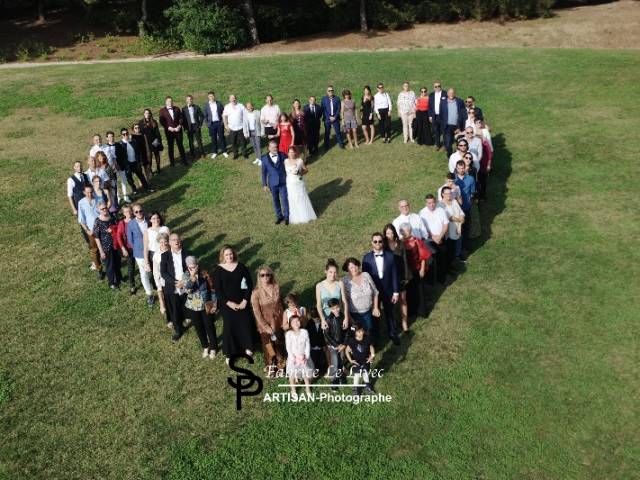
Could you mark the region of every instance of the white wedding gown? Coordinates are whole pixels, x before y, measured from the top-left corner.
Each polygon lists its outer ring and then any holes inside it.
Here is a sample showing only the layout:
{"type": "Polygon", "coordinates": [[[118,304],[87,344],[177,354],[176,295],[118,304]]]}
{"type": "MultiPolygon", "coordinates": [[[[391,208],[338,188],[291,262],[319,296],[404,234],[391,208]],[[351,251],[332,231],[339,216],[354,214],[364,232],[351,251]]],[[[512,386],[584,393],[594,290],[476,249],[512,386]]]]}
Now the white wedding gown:
{"type": "Polygon", "coordinates": [[[288,195],[289,213],[289,224],[300,224],[309,222],[317,218],[306,189],[306,185],[303,177],[298,175],[298,171],[302,164],[302,160],[298,160],[294,166],[290,165],[289,161],[285,161],[286,179],[286,183],[288,195]]]}

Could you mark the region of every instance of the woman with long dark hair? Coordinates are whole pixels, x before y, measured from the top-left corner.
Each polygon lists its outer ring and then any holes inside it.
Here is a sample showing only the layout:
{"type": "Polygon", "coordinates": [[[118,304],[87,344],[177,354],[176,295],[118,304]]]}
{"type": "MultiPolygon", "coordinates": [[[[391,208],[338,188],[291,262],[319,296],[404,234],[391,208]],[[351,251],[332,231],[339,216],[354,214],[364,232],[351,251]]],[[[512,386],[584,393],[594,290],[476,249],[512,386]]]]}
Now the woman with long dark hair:
{"type": "Polygon", "coordinates": [[[404,244],[400,239],[398,234],[393,224],[389,223],[383,227],[383,236],[385,248],[393,253],[400,284],[400,295],[398,304],[400,305],[402,324],[402,328],[405,333],[409,330],[408,321],[407,286],[412,278],[412,273],[408,265],[407,256],[404,244]]]}
{"type": "MultiPolygon", "coordinates": [[[[139,121],[140,130],[148,146],[148,149],[152,154],[156,162],[156,173],[161,172],[161,163],[160,152],[164,149],[158,124],[149,108],[144,109],[143,118],[139,121]]],[[[149,162],[151,163],[151,158],[149,158],[149,162]]],[[[151,165],[149,165],[149,169],[151,170],[151,165]]]]}

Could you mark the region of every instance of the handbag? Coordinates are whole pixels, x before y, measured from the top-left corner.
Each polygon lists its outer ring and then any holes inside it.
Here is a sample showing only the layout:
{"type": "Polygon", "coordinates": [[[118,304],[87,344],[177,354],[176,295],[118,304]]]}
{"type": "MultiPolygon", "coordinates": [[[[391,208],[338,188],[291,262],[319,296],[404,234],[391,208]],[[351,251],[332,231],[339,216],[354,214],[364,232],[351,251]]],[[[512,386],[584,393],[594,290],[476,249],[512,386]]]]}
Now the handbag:
{"type": "Polygon", "coordinates": [[[155,138],[151,144],[152,148],[156,151],[163,151],[164,148],[162,143],[160,139],[159,138],[155,138]]]}

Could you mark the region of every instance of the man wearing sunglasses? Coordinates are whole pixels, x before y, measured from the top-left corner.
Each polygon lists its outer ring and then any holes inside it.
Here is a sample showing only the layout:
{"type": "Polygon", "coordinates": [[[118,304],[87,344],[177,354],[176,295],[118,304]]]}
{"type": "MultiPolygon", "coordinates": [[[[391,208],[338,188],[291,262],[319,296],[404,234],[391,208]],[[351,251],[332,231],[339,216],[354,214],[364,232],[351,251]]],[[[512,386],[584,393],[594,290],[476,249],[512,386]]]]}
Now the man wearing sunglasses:
{"type": "Polygon", "coordinates": [[[466,122],[470,110],[473,109],[475,110],[475,118],[477,119],[484,120],[482,111],[479,107],[475,106],[475,98],[471,95],[466,98],[465,103],[465,122],[466,122]]]}
{"type": "Polygon", "coordinates": [[[142,170],[141,163],[141,147],[136,140],[131,137],[127,128],[121,128],[121,141],[116,144],[116,160],[120,169],[126,172],[127,181],[135,196],[138,192],[133,176],[134,173],[138,178],[144,189],[150,192],[153,192],[148,183],[142,170]]]}
{"type": "Polygon", "coordinates": [[[454,134],[458,131],[462,131],[464,127],[464,120],[465,108],[464,103],[456,94],[455,89],[451,88],[447,91],[447,97],[441,106],[440,119],[440,128],[443,133],[444,145],[447,152],[447,157],[450,157],[453,151],[454,134]]]}
{"type": "MultiPolygon", "coordinates": [[[[140,277],[147,299],[147,305],[152,306],[154,302],[153,290],[150,278],[150,273],[145,267],[146,260],[144,250],[144,232],[149,228],[150,224],[145,215],[142,205],[136,202],[131,208],[134,215],[133,219],[126,224],[126,231],[127,243],[131,246],[132,254],[138,267],[140,277]]],[[[135,291],[134,286],[130,290],[132,295],[135,291]]]]}
{"type": "Polygon", "coordinates": [[[330,130],[333,127],[338,144],[343,149],[345,148],[340,129],[340,119],[341,103],[340,98],[334,95],[334,89],[332,85],[327,86],[327,95],[323,96],[321,103],[322,111],[324,119],[325,132],[324,141],[324,146],[325,152],[329,150],[330,130]]]}
{"type": "MultiPolygon", "coordinates": [[[[390,338],[395,345],[399,345],[396,322],[394,314],[394,304],[399,300],[400,284],[393,252],[383,249],[383,235],[377,232],[372,235],[371,240],[372,250],[364,255],[362,262],[362,271],[368,273],[373,280],[380,294],[387,324],[387,330],[390,338]]],[[[379,326],[375,321],[373,330],[375,338],[379,336],[379,326]]]]}
{"type": "Polygon", "coordinates": [[[432,125],[432,132],[434,137],[436,150],[439,151],[442,149],[442,143],[441,139],[442,133],[440,119],[441,112],[444,110],[443,106],[443,102],[446,102],[446,95],[444,95],[441,82],[438,81],[433,84],[433,91],[429,95],[429,120],[432,125]]]}

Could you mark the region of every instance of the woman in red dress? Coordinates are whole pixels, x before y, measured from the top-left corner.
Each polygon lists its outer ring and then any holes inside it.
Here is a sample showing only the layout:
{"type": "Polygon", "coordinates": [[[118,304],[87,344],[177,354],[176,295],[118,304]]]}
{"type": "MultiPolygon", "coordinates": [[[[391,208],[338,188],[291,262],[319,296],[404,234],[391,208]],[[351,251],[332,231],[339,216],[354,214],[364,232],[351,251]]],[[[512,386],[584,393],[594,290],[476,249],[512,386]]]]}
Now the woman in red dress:
{"type": "Polygon", "coordinates": [[[294,144],[295,140],[295,132],[287,114],[282,112],[279,119],[279,123],[277,129],[277,135],[279,138],[279,144],[278,151],[288,156],[288,151],[290,146],[294,144]]]}
{"type": "Polygon", "coordinates": [[[290,115],[291,122],[292,122],[295,134],[295,140],[294,145],[298,147],[298,152],[305,152],[306,140],[305,130],[304,113],[301,103],[298,99],[295,99],[292,104],[292,111],[290,115]]]}

